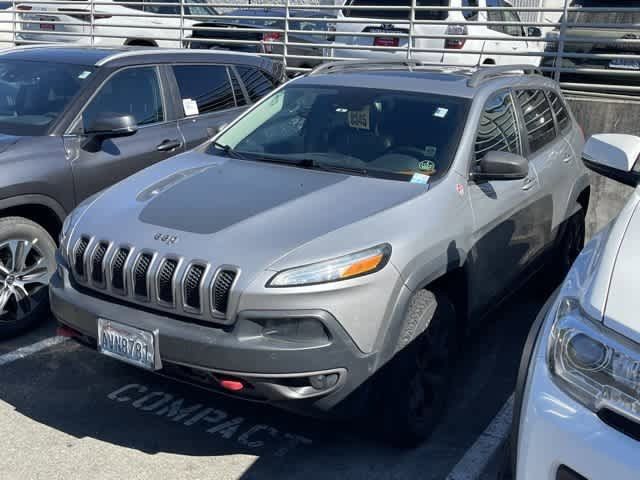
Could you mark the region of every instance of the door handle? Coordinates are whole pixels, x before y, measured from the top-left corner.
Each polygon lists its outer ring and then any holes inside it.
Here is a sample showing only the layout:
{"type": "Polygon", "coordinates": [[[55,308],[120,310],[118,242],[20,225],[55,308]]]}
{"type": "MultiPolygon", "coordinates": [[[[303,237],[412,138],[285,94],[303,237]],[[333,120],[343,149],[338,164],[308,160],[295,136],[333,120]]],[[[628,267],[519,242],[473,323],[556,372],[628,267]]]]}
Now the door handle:
{"type": "Polygon", "coordinates": [[[563,162],[566,163],[568,163],[572,161],[573,157],[571,156],[566,156],[568,157],[563,158],[563,162]]]}
{"type": "Polygon", "coordinates": [[[181,147],[183,143],[177,140],[165,140],[159,144],[156,148],[157,151],[164,152],[171,151],[181,147]]]}
{"type": "Polygon", "coordinates": [[[536,182],[534,178],[532,177],[526,177],[523,183],[522,189],[526,191],[530,190],[535,184],[536,182]]]}

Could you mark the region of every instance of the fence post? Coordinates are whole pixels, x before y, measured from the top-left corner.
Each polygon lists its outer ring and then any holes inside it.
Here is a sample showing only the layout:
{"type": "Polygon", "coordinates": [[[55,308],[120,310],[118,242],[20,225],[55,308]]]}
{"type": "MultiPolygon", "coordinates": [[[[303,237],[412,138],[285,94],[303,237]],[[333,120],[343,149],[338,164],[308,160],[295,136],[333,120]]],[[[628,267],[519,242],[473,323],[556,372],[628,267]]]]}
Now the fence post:
{"type": "Polygon", "coordinates": [[[284,30],[283,53],[283,57],[284,69],[287,73],[287,66],[288,44],[288,33],[289,29],[290,9],[290,0],[285,0],[285,19],[284,30]]]}
{"type": "Polygon", "coordinates": [[[415,13],[416,4],[416,0],[412,0],[411,3],[410,19],[409,28],[408,43],[407,54],[407,58],[409,61],[412,57],[413,36],[414,32],[414,24],[416,16],[415,13]]]}
{"type": "Polygon", "coordinates": [[[90,45],[94,47],[95,40],[94,36],[95,14],[94,16],[95,8],[95,0],[90,0],[90,45]]]}
{"type": "Polygon", "coordinates": [[[179,35],[180,43],[179,48],[183,48],[185,47],[184,36],[184,0],[180,0],[180,31],[179,35]]]}
{"type": "Polygon", "coordinates": [[[567,29],[568,17],[569,0],[564,0],[564,11],[563,13],[556,55],[556,59],[554,67],[555,68],[554,75],[554,80],[559,83],[563,59],[565,38],[567,29]]]}
{"type": "Polygon", "coordinates": [[[17,23],[16,4],[16,0],[12,0],[12,40],[13,44],[10,46],[15,46],[15,45],[17,38],[17,23]]]}

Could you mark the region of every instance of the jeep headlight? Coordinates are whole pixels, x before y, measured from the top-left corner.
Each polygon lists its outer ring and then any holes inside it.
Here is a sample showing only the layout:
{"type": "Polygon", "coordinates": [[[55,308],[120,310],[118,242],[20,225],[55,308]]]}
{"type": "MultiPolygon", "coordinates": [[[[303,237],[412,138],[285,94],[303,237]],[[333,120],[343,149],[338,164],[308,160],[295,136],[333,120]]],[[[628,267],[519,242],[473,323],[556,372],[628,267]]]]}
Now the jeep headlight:
{"type": "Polygon", "coordinates": [[[550,370],[557,384],[574,398],[594,412],[604,409],[608,409],[634,420],[640,421],[640,350],[637,345],[588,316],[581,307],[577,299],[565,296],[559,303],[554,324],[549,339],[548,358],[550,370]]]}
{"type": "Polygon", "coordinates": [[[320,284],[344,280],[358,277],[379,271],[387,264],[391,254],[391,245],[384,244],[337,258],[281,271],[272,277],[266,285],[268,287],[285,287],[304,286],[320,284]]]}

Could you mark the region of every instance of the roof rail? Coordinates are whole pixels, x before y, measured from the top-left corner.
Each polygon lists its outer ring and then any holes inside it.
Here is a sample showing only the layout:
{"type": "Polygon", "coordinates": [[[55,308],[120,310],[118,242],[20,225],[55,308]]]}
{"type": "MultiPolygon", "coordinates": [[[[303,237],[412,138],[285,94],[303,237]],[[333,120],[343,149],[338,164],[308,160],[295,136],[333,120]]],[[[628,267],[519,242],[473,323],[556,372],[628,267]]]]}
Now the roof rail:
{"type": "Polygon", "coordinates": [[[389,66],[403,66],[411,69],[425,64],[421,61],[411,59],[395,60],[354,60],[334,61],[321,64],[310,72],[309,75],[315,75],[323,73],[330,73],[334,71],[343,71],[349,69],[366,68],[380,66],[380,67],[389,66]]]}
{"type": "Polygon", "coordinates": [[[479,67],[477,71],[470,78],[467,83],[469,87],[475,87],[488,80],[499,76],[503,74],[521,71],[526,75],[542,75],[542,70],[537,66],[525,64],[517,65],[484,66],[479,67]]]}

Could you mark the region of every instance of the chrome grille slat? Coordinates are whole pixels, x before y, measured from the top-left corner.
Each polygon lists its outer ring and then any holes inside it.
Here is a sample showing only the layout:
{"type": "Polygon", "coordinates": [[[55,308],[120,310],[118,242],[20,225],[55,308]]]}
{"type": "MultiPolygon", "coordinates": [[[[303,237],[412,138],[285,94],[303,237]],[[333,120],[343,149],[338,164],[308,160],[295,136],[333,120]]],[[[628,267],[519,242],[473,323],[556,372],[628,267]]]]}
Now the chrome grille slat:
{"type": "Polygon", "coordinates": [[[198,311],[201,311],[202,307],[202,301],[200,289],[203,277],[204,277],[206,267],[199,264],[193,264],[188,269],[183,284],[183,291],[184,305],[190,309],[198,311]]]}
{"type": "Polygon", "coordinates": [[[139,249],[128,243],[115,243],[108,239],[83,234],[75,242],[69,252],[69,261],[73,278],[80,284],[120,298],[126,298],[127,301],[193,319],[213,321],[220,323],[224,322],[229,305],[230,292],[239,277],[239,269],[233,265],[221,265],[215,271],[205,259],[187,259],[170,253],[166,254],[146,249],[139,249]]]}
{"type": "Polygon", "coordinates": [[[107,242],[101,241],[96,246],[93,252],[91,259],[91,275],[92,281],[96,284],[100,286],[104,286],[105,282],[104,273],[104,262],[108,249],[109,245],[107,242]]]}
{"type": "Polygon", "coordinates": [[[148,299],[149,297],[149,288],[148,275],[150,266],[153,259],[153,255],[147,252],[143,252],[139,256],[133,269],[133,291],[136,296],[148,299]]]}
{"type": "Polygon", "coordinates": [[[125,266],[126,262],[129,257],[131,250],[125,247],[120,247],[117,251],[113,259],[111,267],[111,284],[113,289],[126,294],[125,266]]]}
{"type": "Polygon", "coordinates": [[[82,236],[79,240],[76,246],[74,253],[74,267],[76,274],[80,277],[85,278],[85,254],[90,241],[90,237],[82,236]]]}
{"type": "Polygon", "coordinates": [[[174,288],[174,280],[178,265],[178,261],[174,259],[168,258],[163,261],[158,272],[157,281],[157,289],[158,299],[163,302],[170,305],[174,305],[175,301],[174,288]]]}
{"type": "Polygon", "coordinates": [[[230,291],[238,273],[234,270],[223,269],[225,270],[220,270],[216,276],[212,289],[212,306],[215,311],[224,314],[227,312],[230,291]]]}

